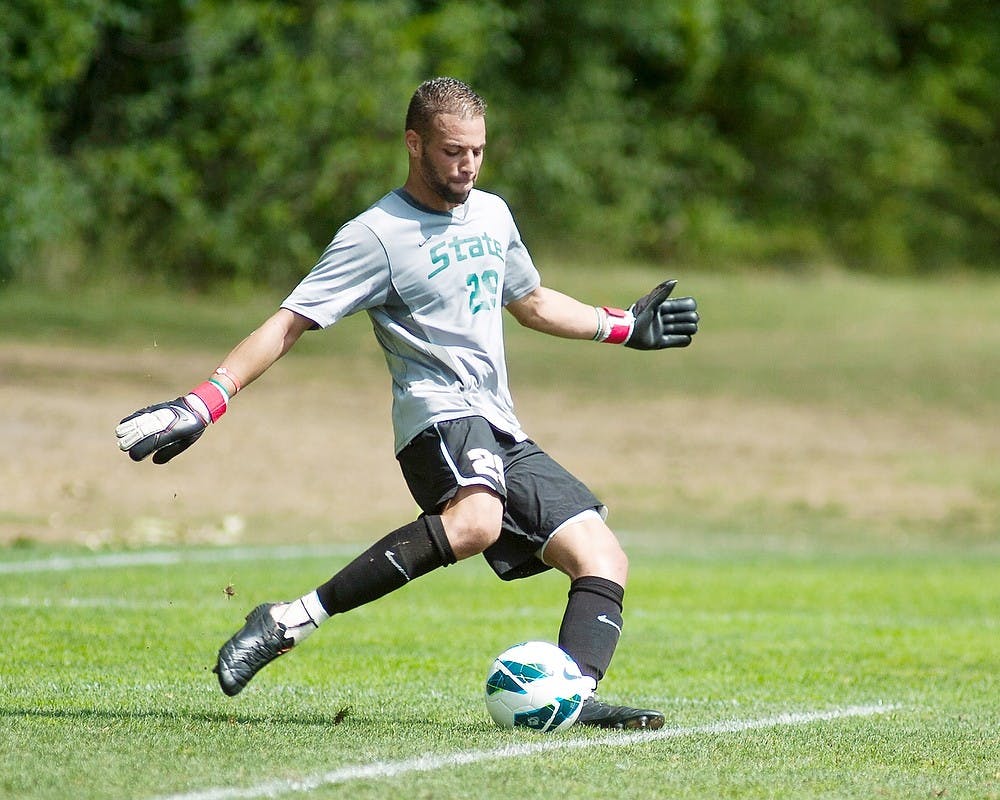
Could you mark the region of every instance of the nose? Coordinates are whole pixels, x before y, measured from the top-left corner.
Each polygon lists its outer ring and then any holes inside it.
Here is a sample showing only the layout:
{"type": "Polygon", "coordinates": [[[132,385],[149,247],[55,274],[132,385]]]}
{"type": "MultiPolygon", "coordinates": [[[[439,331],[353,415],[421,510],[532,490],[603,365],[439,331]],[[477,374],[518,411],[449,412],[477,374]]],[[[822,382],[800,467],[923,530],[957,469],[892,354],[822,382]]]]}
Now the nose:
{"type": "Polygon", "coordinates": [[[462,173],[466,175],[473,175],[476,171],[476,155],[471,149],[464,152],[459,163],[459,168],[462,173]]]}

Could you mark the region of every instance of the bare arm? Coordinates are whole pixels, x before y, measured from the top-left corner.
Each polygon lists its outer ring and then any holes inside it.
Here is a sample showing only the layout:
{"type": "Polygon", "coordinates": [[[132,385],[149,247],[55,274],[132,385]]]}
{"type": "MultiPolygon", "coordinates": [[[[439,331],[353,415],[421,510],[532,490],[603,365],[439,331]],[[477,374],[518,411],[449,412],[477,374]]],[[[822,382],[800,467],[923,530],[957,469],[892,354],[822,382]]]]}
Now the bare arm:
{"type": "Polygon", "coordinates": [[[151,454],[156,465],[166,463],[196,442],[210,423],[218,420],[226,411],[230,398],[240,389],[259,377],[292,347],[304,331],[313,326],[312,321],[286,309],[280,309],[233,349],[213,375],[186,395],[141,409],[121,421],[116,429],[119,447],[135,461],[141,461],[151,454]]]}
{"type": "Polygon", "coordinates": [[[575,339],[587,339],[614,344],[623,344],[632,349],[649,350],[688,346],[697,330],[699,318],[696,301],[692,297],[669,298],[677,280],[666,280],[639,299],[626,310],[604,306],[600,307],[589,306],[557,291],[540,286],[525,297],[510,303],[507,308],[521,325],[552,335],[575,339]]]}
{"type": "Polygon", "coordinates": [[[313,326],[313,321],[287,309],[280,309],[235,347],[222,362],[217,377],[232,385],[231,395],[248,385],[259,377],[286,353],[290,350],[304,332],[313,326]]]}
{"type": "Polygon", "coordinates": [[[598,329],[598,314],[594,306],[585,304],[569,296],[541,285],[528,295],[507,305],[507,309],[522,326],[552,335],[574,339],[593,339],[598,329]]]}

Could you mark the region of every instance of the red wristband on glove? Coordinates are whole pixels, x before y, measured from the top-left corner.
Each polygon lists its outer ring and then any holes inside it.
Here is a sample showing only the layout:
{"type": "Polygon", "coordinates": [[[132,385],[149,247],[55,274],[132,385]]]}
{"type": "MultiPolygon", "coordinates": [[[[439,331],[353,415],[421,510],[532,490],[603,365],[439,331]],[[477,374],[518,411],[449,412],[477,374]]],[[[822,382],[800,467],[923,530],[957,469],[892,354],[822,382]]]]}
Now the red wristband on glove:
{"type": "Polygon", "coordinates": [[[207,408],[210,416],[211,422],[215,422],[226,412],[229,398],[224,389],[217,383],[211,380],[203,383],[198,386],[190,392],[201,400],[207,408]]]}
{"type": "Polygon", "coordinates": [[[620,309],[607,307],[602,307],[607,316],[607,320],[610,330],[602,341],[612,344],[622,344],[626,342],[631,335],[634,324],[634,317],[631,312],[620,309]]]}

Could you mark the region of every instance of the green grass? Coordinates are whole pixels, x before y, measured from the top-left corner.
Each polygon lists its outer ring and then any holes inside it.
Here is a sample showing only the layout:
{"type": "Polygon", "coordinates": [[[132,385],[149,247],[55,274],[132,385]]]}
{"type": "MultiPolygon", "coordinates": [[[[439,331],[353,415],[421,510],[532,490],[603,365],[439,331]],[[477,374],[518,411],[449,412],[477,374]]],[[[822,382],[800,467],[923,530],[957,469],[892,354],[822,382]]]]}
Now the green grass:
{"type": "MultiPolygon", "coordinates": [[[[605,466],[583,474],[610,503],[633,562],[622,645],[602,690],[606,699],[658,705],[678,735],[652,740],[576,730],[552,738],[494,729],[480,696],[489,659],[512,642],[555,637],[567,587],[556,574],[503,585],[478,560],[436,573],[390,597],[331,622],[301,649],[268,668],[236,700],[223,697],[210,670],[216,650],[255,602],[294,596],[320,583],[358,547],[350,542],[314,556],[279,560],[228,549],[181,548],[182,562],[114,567],[98,560],[119,552],[24,540],[0,550],[0,601],[6,632],[0,645],[0,799],[145,798],[190,792],[203,799],[260,795],[271,782],[279,795],[297,780],[321,779],[288,796],[375,798],[579,797],[774,798],[1000,798],[1000,474],[995,443],[1000,424],[1000,280],[985,277],[886,281],[846,275],[716,275],[682,274],[678,292],[697,295],[704,320],[694,348],[661,356],[547,339],[510,326],[509,353],[514,395],[559,449],[592,464],[596,440],[605,466]],[[753,727],[782,715],[880,704],[884,713],[753,727]],[[441,762],[393,776],[392,767],[427,755],[441,762]],[[34,564],[58,557],[80,558],[70,570],[34,564]],[[583,398],[597,410],[564,426],[583,398]],[[519,755],[494,756],[507,745],[519,755]]],[[[205,297],[118,288],[57,294],[18,290],[0,291],[0,344],[108,350],[115,363],[91,382],[81,367],[35,369],[30,358],[11,358],[0,391],[37,382],[50,395],[82,392],[80,403],[103,404],[102,381],[152,402],[135,354],[152,346],[209,365],[273,310],[282,293],[205,297]]],[[[381,399],[387,389],[367,322],[362,317],[305,339],[281,366],[284,376],[310,387],[343,384],[381,399]]],[[[647,269],[616,266],[602,271],[550,270],[550,284],[596,302],[626,304],[664,276],[647,269]]],[[[273,540],[290,522],[250,516],[258,541],[273,540]]],[[[5,449],[0,474],[19,485],[19,453],[5,449]]],[[[5,508],[0,494],[0,522],[15,528],[28,510],[5,508]]],[[[94,475],[94,494],[116,496],[94,475]]],[[[240,415],[254,414],[250,396],[240,400],[240,415]]]]}
{"type": "MultiPolygon", "coordinates": [[[[622,266],[582,269],[556,265],[542,270],[545,283],[591,302],[626,305],[668,274],[678,273],[677,294],[696,295],[703,320],[695,348],[675,354],[669,368],[650,360],[649,354],[612,348],[567,347],[566,343],[508,326],[511,375],[514,387],[574,386],[593,394],[615,396],[625,383],[644,393],[659,391],[774,398],[827,404],[843,410],[907,407],[996,416],[1000,384],[1000,279],[981,275],[892,280],[834,273],[804,277],[782,274],[712,274],[622,266]]],[[[125,286],[50,292],[21,288],[0,290],[0,340],[154,346],[175,350],[206,349],[219,357],[275,309],[287,292],[271,290],[209,296],[173,293],[163,288],[138,291],[125,286]]],[[[293,357],[330,359],[358,355],[380,359],[364,314],[341,323],[333,331],[305,336],[295,348],[293,357]]]]}
{"type": "MultiPolygon", "coordinates": [[[[209,670],[216,649],[256,600],[296,594],[320,581],[345,559],[341,555],[272,561],[265,551],[247,560],[206,559],[163,566],[112,566],[4,574],[0,599],[8,632],[0,656],[0,796],[14,798],[139,798],[303,780],[368,765],[376,774],[318,786],[298,796],[373,798],[392,796],[471,798],[517,795],[606,798],[609,785],[632,797],[997,797],[1000,717],[997,706],[998,564],[961,556],[874,558],[729,557],[723,554],[654,551],[638,545],[628,600],[627,628],[612,671],[601,688],[608,699],[651,703],[666,710],[671,728],[697,728],[728,721],[751,722],[783,714],[884,704],[885,713],[727,732],[694,732],[662,740],[628,743],[628,735],[574,730],[550,737],[497,730],[487,718],[480,693],[490,658],[513,641],[554,637],[566,586],[553,574],[516,586],[495,581],[479,561],[458,565],[329,624],[300,649],[267,668],[239,698],[224,698],[209,670]],[[566,742],[565,748],[451,765],[450,757],[542,742],[566,742]],[[442,757],[442,767],[392,777],[389,766],[425,755],[442,757]],[[239,594],[228,601],[221,589],[231,581],[239,594]]],[[[3,564],[44,559],[58,552],[44,549],[4,554],[3,564]]]]}
{"type": "MultiPolygon", "coordinates": [[[[575,381],[577,359],[592,366],[581,374],[599,373],[603,379],[591,390],[612,395],[642,372],[643,390],[775,399],[804,403],[819,403],[844,411],[903,406],[996,416],[1000,379],[1000,280],[990,276],[890,280],[833,273],[802,278],[783,274],[710,275],[698,272],[680,277],[675,294],[696,296],[702,318],[696,343],[666,367],[650,364],[648,354],[631,351],[623,359],[618,352],[572,352],[556,340],[540,340],[531,332],[512,331],[512,379],[527,384],[575,381]],[[564,360],[569,368],[553,372],[552,363],[564,360]]],[[[614,269],[602,274],[555,271],[551,278],[556,287],[595,301],[626,304],[667,274],[635,269],[614,269]]]]}

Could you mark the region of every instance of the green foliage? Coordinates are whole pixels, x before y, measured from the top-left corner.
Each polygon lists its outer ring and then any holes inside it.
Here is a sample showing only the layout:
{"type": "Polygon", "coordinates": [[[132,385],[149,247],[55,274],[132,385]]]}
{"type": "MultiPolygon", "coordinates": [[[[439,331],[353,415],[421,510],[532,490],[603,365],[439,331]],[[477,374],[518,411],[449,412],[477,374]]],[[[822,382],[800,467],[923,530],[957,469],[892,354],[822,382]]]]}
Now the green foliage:
{"type": "Polygon", "coordinates": [[[40,266],[42,260],[70,244],[76,233],[93,219],[88,212],[87,185],[78,179],[72,161],[65,158],[54,138],[65,123],[64,104],[81,75],[86,71],[96,32],[94,22],[96,1],[66,3],[55,0],[17,0],[5,4],[0,32],[0,283],[18,273],[32,277],[49,278],[49,265],[40,266]]]}
{"type": "Polygon", "coordinates": [[[615,3],[522,0],[347,0],[338,3],[151,0],[9,0],[0,39],[0,278],[55,283],[66,273],[128,270],[196,287],[224,281],[286,285],[310,265],[338,225],[403,180],[402,119],[412,88],[434,74],[455,74],[479,87],[490,103],[491,143],[482,185],[506,195],[531,243],[706,263],[833,261],[891,273],[956,265],[995,268],[1000,252],[1000,9],[996,4],[823,2],[816,0],[680,0],[671,3],[637,0],[624,15],[615,3]]]}

